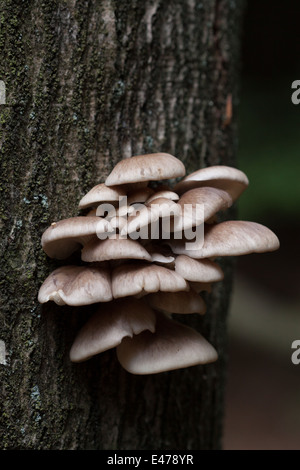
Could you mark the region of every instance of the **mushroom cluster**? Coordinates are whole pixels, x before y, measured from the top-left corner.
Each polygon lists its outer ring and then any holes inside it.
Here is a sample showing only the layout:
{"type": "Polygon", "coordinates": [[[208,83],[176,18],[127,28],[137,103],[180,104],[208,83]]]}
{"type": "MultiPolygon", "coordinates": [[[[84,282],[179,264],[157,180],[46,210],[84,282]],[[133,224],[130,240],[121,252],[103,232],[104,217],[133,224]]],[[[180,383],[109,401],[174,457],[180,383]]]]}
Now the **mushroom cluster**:
{"type": "Polygon", "coordinates": [[[131,157],[120,161],[103,183],[96,185],[79,201],[79,209],[85,214],[52,223],[42,235],[42,248],[50,258],[66,259],[75,252],[81,253],[78,265],[70,264],[58,268],[48,276],[39,290],[38,299],[41,304],[52,300],[58,305],[85,306],[97,304],[96,309],[76,336],[70,351],[70,361],[81,362],[111,348],[116,348],[117,358],[124,369],[133,374],[151,374],[213,362],[218,358],[217,352],[201,333],[179,321],[177,314],[205,314],[206,308],[201,292],[210,292],[212,283],[220,281],[225,277],[215,258],[276,250],[280,244],[275,234],[263,225],[247,221],[218,221],[218,214],[231,206],[248,186],[248,179],[242,171],[226,166],[210,166],[185,176],[185,167],[179,159],[165,152],[131,157]]]}

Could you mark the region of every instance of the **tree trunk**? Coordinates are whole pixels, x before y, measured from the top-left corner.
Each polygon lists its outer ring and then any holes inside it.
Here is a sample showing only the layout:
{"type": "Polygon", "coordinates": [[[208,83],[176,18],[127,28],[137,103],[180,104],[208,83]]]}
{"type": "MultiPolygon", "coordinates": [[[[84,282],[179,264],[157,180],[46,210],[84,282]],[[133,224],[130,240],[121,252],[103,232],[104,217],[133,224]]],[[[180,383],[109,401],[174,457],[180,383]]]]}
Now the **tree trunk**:
{"type": "Polygon", "coordinates": [[[38,305],[37,291],[45,278],[60,263],[48,259],[41,248],[40,239],[43,232],[53,221],[78,215],[78,201],[91,187],[104,180],[118,160],[132,155],[162,151],[175,155],[185,163],[188,173],[198,168],[215,164],[235,165],[237,75],[239,31],[242,8],[241,2],[229,0],[144,0],[117,1],[111,0],[57,0],[46,2],[34,0],[2,0],[0,8],[0,78],[6,85],[6,104],[0,105],[1,127],[1,267],[0,356],[1,412],[0,445],[2,449],[216,449],[221,447],[224,386],[226,373],[226,321],[232,273],[231,261],[224,263],[225,281],[218,284],[207,298],[208,310],[204,319],[191,315],[182,319],[197,328],[217,348],[219,359],[217,363],[149,376],[134,376],[121,369],[113,349],[81,364],[71,364],[68,353],[76,333],[92,309],[38,305]],[[230,115],[230,96],[233,96],[233,121],[230,115]]]}

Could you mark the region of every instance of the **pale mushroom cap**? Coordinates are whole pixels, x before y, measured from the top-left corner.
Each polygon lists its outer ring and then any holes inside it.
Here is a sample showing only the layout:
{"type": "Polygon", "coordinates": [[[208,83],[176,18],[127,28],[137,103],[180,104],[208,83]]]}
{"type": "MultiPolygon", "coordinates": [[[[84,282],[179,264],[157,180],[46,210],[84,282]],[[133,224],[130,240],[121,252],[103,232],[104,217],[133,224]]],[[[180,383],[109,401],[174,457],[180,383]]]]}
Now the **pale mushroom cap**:
{"type": "Polygon", "coordinates": [[[231,196],[234,202],[239,197],[248,186],[249,182],[247,176],[241,170],[223,165],[217,165],[200,169],[186,176],[185,178],[175,185],[174,190],[175,191],[181,194],[185,191],[203,186],[208,186],[226,190],[231,196]]]}
{"type": "Polygon", "coordinates": [[[207,259],[203,259],[199,260],[193,259],[186,255],[178,255],[175,260],[175,271],[182,276],[185,280],[191,281],[205,283],[217,282],[223,280],[224,274],[221,268],[218,264],[211,260],[207,259]]]}
{"type": "Polygon", "coordinates": [[[86,360],[95,355],[115,347],[120,344],[124,337],[133,337],[148,329],[152,334],[155,330],[156,316],[152,309],[145,303],[141,300],[133,298],[127,298],[119,301],[111,302],[107,304],[100,305],[98,310],[90,318],[79,332],[74,341],[70,353],[70,358],[72,362],[81,362],[86,360]]]}
{"type": "Polygon", "coordinates": [[[206,312],[206,305],[204,301],[201,296],[191,289],[190,291],[170,292],[158,292],[147,295],[146,299],[153,308],[162,312],[178,314],[190,314],[194,313],[203,314],[206,312]]]}
{"type": "Polygon", "coordinates": [[[104,183],[108,186],[138,182],[151,181],[176,178],[185,175],[185,168],[182,162],[172,155],[165,153],[156,153],[154,154],[140,155],[121,160],[114,168],[104,183]]]}
{"type": "Polygon", "coordinates": [[[155,199],[161,198],[168,199],[175,201],[176,201],[179,199],[179,195],[173,191],[169,190],[160,190],[153,193],[147,200],[146,202],[149,204],[151,202],[155,199]]]}
{"type": "Polygon", "coordinates": [[[151,333],[146,331],[132,338],[125,338],[117,348],[117,356],[120,363],[124,369],[133,374],[141,375],[154,374],[172,370],[184,368],[200,364],[205,364],[217,361],[218,355],[214,347],[199,333],[195,330],[172,319],[161,313],[157,312],[157,317],[155,333],[151,333]]]}
{"type": "Polygon", "coordinates": [[[79,205],[79,209],[83,209],[103,203],[108,202],[117,202],[123,197],[127,195],[123,188],[117,187],[108,187],[103,183],[95,186],[80,200],[79,205]]]}
{"type": "Polygon", "coordinates": [[[153,263],[157,263],[163,265],[167,265],[166,267],[174,269],[175,263],[175,257],[174,257],[170,248],[160,244],[161,243],[155,243],[152,241],[149,242],[145,244],[145,248],[150,255],[151,256],[151,260],[153,263]]]}
{"type": "Polygon", "coordinates": [[[235,256],[273,251],[279,249],[279,241],[276,235],[268,228],[258,223],[246,221],[235,220],[222,222],[214,225],[207,225],[204,238],[204,243],[200,242],[200,247],[197,247],[197,241],[194,247],[186,248],[186,244],[184,240],[172,240],[168,242],[175,254],[185,254],[194,259],[228,256],[235,256]]]}
{"type": "Polygon", "coordinates": [[[97,239],[90,242],[83,247],[81,257],[83,261],[89,262],[102,261],[116,259],[139,259],[151,261],[151,256],[141,244],[134,240],[126,238],[122,238],[117,234],[112,237],[105,240],[101,240],[97,239]]]}
{"type": "Polygon", "coordinates": [[[212,216],[219,210],[223,208],[227,208],[231,206],[232,202],[231,196],[225,191],[218,188],[204,187],[189,190],[186,192],[179,198],[178,203],[183,208],[186,204],[194,206],[197,204],[202,204],[207,207],[208,214],[207,218],[212,216]]]}
{"type": "Polygon", "coordinates": [[[136,211],[137,213],[129,216],[128,219],[127,227],[122,230],[121,234],[124,235],[139,231],[140,229],[156,222],[160,219],[166,218],[170,218],[171,221],[174,216],[180,216],[181,210],[177,203],[169,199],[161,197],[153,200],[148,204],[141,208],[136,211]]]}
{"type": "Polygon", "coordinates": [[[170,265],[166,267],[172,267],[173,269],[175,258],[172,256],[167,256],[159,252],[152,252],[151,255],[151,260],[153,263],[157,263],[163,265],[170,265]]]}
{"type": "Polygon", "coordinates": [[[108,221],[95,216],[79,216],[52,223],[43,234],[41,241],[42,247],[46,254],[51,258],[63,259],[68,257],[75,251],[94,237],[98,233],[103,233],[107,230],[109,232],[113,230],[108,221]]]}
{"type": "Polygon", "coordinates": [[[83,266],[63,266],[52,272],[46,279],[40,288],[38,296],[38,300],[41,304],[53,300],[57,305],[62,305],[66,304],[72,306],[78,306],[91,304],[99,302],[107,302],[112,300],[112,294],[110,277],[108,269],[83,266]]]}
{"type": "Polygon", "coordinates": [[[138,263],[140,264],[132,264],[126,263],[115,268],[112,272],[112,285],[113,297],[116,298],[124,297],[134,295],[143,295],[147,293],[161,291],[173,292],[183,290],[188,290],[189,286],[186,280],[178,274],[165,267],[152,264],[138,263]]]}
{"type": "Polygon", "coordinates": [[[172,227],[172,231],[179,231],[197,226],[214,216],[219,211],[228,209],[232,204],[232,199],[228,192],[216,188],[206,187],[196,188],[188,191],[181,196],[177,204],[181,209],[181,216],[176,218],[172,227]]]}

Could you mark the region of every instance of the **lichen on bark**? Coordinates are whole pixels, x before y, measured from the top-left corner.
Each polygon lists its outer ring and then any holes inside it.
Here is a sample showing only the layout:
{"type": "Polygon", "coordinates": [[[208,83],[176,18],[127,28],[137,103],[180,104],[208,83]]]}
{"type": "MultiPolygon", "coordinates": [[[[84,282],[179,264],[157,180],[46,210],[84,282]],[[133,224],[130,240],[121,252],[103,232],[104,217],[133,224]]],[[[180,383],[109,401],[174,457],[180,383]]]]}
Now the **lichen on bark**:
{"type": "Polygon", "coordinates": [[[194,325],[203,331],[219,351],[220,359],[217,364],[145,377],[133,377],[121,369],[112,350],[83,364],[76,365],[69,363],[68,352],[76,331],[94,309],[48,306],[41,308],[37,301],[38,289],[46,275],[60,263],[46,257],[40,246],[40,235],[51,222],[78,214],[77,202],[95,183],[102,182],[118,160],[134,154],[164,151],[174,154],[184,162],[188,172],[212,164],[235,164],[235,156],[238,44],[242,2],[231,0],[173,0],[169,2],[155,0],[119,2],[114,0],[58,0],[47,2],[32,0],[2,0],[0,7],[0,79],[6,83],[7,105],[0,105],[0,151],[1,281],[0,340],[5,343],[6,361],[0,363],[1,407],[0,432],[2,449],[198,449],[219,448],[221,444],[224,379],[226,364],[226,315],[230,292],[231,264],[225,264],[226,278],[207,300],[209,308],[205,320],[193,319],[194,325]],[[224,127],[226,100],[229,94],[233,95],[234,111],[232,123],[224,127]]]}

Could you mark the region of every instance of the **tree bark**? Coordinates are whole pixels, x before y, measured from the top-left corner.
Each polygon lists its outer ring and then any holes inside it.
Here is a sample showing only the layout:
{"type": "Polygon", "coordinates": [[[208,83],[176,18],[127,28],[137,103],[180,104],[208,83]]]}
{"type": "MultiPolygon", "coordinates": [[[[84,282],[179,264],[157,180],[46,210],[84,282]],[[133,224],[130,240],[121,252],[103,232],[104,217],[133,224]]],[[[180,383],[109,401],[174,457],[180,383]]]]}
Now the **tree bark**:
{"type": "Polygon", "coordinates": [[[42,308],[37,301],[38,290],[45,277],[61,263],[47,258],[41,249],[40,240],[43,231],[54,221],[77,215],[79,199],[95,184],[102,182],[119,159],[133,155],[162,151],[175,155],[185,163],[188,173],[198,168],[216,164],[235,165],[237,84],[239,49],[239,31],[243,2],[228,0],[152,0],[119,2],[115,0],[57,0],[46,2],[34,0],[2,0],[0,8],[0,78],[6,84],[6,105],[0,105],[1,179],[1,247],[0,376],[1,392],[0,445],[2,449],[175,449],[217,449],[221,447],[224,388],[226,373],[226,319],[230,294],[232,267],[231,260],[224,263],[225,281],[216,285],[207,299],[208,311],[203,319],[192,315],[181,319],[198,329],[217,349],[220,359],[214,364],[148,376],[132,376],[121,368],[112,349],[82,364],[71,364],[67,354],[76,333],[93,308],[76,308],[47,305],[42,308]],[[230,96],[233,96],[233,119],[230,115],[230,96]]]}

